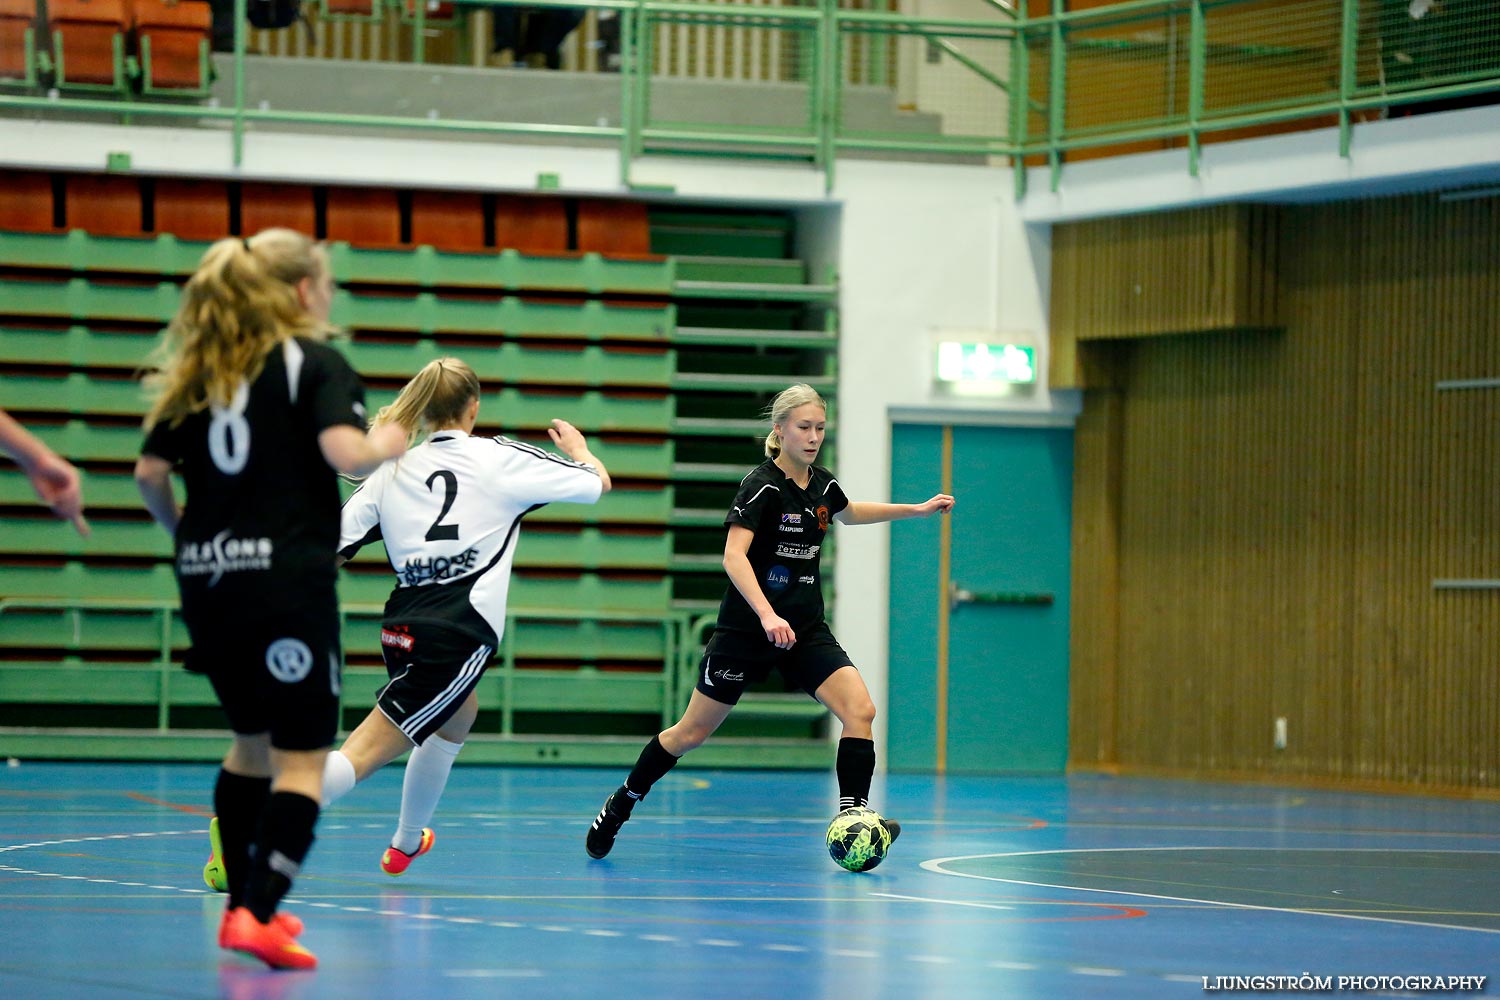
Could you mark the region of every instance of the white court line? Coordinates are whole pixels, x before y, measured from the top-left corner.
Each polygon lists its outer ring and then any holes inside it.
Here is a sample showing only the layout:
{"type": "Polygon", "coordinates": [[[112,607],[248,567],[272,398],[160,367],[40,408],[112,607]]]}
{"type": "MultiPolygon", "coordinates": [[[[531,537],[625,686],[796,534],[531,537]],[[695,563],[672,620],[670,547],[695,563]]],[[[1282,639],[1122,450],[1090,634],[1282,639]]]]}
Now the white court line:
{"type": "MultiPolygon", "coordinates": [[[[557,925],[531,925],[510,921],[483,921],[475,918],[399,911],[288,898],[287,904],[359,914],[368,914],[456,924],[486,924],[495,928],[526,929],[557,933],[572,933],[579,928],[557,925]]],[[[194,829],[103,835],[0,846],[0,853],[26,849],[131,838],[170,836],[206,836],[207,829],[194,829]]],[[[0,871],[100,884],[147,888],[190,894],[208,895],[206,889],[121,881],[39,871],[1,864],[0,871]]],[[[523,968],[449,970],[443,975],[457,978],[527,978],[545,976],[546,972],[523,968]]],[[[870,894],[896,900],[1003,910],[1015,909],[1010,906],[969,901],[928,898],[886,893],[870,894]]],[[[879,952],[857,949],[828,949],[827,954],[841,958],[872,959],[882,957],[879,952]]],[[[949,956],[919,954],[907,956],[910,961],[926,964],[947,965],[959,963],[962,959],[949,956]]],[[[1065,967],[1054,970],[1086,975],[1126,975],[1126,971],[1065,967]]],[[[783,952],[806,952],[812,950],[803,945],[769,943],[760,945],[761,950],[783,952]]],[[[703,946],[726,948],[744,947],[744,942],[724,939],[700,939],[696,943],[703,946]]],[[[658,943],[680,943],[682,938],[666,934],[637,934],[636,939],[658,943]]],[[[1023,963],[997,962],[988,965],[996,969],[1034,970],[1040,967],[1023,963]]],[[[625,936],[615,930],[581,929],[582,934],[603,937],[625,936]]],[[[941,874],[955,874],[933,866],[942,862],[963,859],[951,858],[923,863],[923,867],[941,874]]],[[[1196,983],[1198,978],[1186,976],[1158,976],[1152,977],[1196,983]]]]}
{"type": "Polygon", "coordinates": [[[1500,852],[1480,850],[1457,850],[1316,847],[1293,848],[1223,846],[1166,846],[1162,847],[1082,848],[1009,852],[930,859],[919,864],[924,869],[938,874],[1018,885],[1220,906],[1227,908],[1317,916],[1386,923],[1440,930],[1459,930],[1500,935],[1498,929],[1318,910],[1231,902],[1220,900],[1147,893],[1117,889],[1099,888],[1007,878],[948,870],[943,865],[953,862],[999,858],[1036,857],[1054,855],[1178,851],[1293,851],[1446,854],[1495,854],[1500,852]]]}
{"type": "Polygon", "coordinates": [[[889,893],[873,892],[872,896],[898,900],[938,904],[961,906],[1010,911],[1016,908],[1007,905],[958,900],[939,899],[902,895],[889,893]]]}

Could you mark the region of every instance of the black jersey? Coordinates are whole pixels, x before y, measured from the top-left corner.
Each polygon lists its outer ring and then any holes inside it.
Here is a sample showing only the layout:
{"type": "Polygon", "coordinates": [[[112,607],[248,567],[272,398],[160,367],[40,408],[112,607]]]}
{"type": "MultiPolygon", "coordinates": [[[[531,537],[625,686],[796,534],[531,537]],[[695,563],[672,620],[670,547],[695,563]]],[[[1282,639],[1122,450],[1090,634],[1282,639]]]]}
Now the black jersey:
{"type": "Polygon", "coordinates": [[[309,339],[293,338],[272,349],[254,383],[242,384],[232,404],[189,415],[173,429],[162,420],[149,431],[142,452],[174,463],[186,482],[187,502],[175,536],[176,570],[185,615],[231,612],[236,620],[254,620],[327,603],[335,591],[335,560],[341,504],[337,476],[320,451],[318,433],[339,424],[365,429],[364,389],[357,375],[336,349],[309,339]]]}
{"type": "MultiPolygon", "coordinates": [[[[800,487],[769,459],[746,476],[723,523],[742,526],[755,533],[747,555],[762,590],[774,609],[796,632],[822,621],[824,612],[820,572],[820,551],[832,517],[850,504],[837,481],[827,469],[814,466],[806,489],[800,487]]],[[[731,581],[721,603],[717,626],[722,629],[761,632],[760,620],[731,581]]]]}

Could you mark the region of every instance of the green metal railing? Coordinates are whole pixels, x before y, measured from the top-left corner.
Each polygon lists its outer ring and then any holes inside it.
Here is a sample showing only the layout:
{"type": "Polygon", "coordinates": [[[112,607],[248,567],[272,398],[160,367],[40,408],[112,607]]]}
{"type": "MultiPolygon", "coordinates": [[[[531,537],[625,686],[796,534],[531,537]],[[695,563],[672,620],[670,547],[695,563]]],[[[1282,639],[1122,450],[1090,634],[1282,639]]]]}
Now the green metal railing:
{"type": "MultiPolygon", "coordinates": [[[[913,18],[877,11],[843,9],[833,0],[778,7],[668,0],[525,0],[526,5],[614,10],[621,22],[618,124],[580,125],[347,114],[251,106],[247,99],[246,32],[239,32],[233,61],[232,98],[222,107],[146,94],[114,98],[35,95],[34,73],[0,94],[0,109],[224,120],[231,124],[234,164],[241,164],[250,126],[277,123],[475,133],[494,136],[550,136],[619,144],[621,183],[630,185],[632,162],[642,155],[668,153],[801,160],[824,172],[831,188],[837,155],[854,150],[1005,158],[1048,165],[1055,190],[1066,160],[1113,149],[1185,147],[1189,173],[1198,173],[1203,142],[1248,131],[1337,124],[1340,154],[1350,153],[1354,126],[1361,118],[1413,105],[1500,92],[1500,5],[1489,0],[1446,0],[1414,18],[1407,0],[1139,0],[1070,12],[1057,0],[1043,17],[1001,0],[974,0],[981,17],[913,18]],[[681,23],[778,33],[792,57],[789,83],[806,90],[806,116],[779,125],[750,127],[726,121],[662,121],[657,118],[659,27],[681,23]],[[860,130],[844,120],[850,80],[911,78],[914,73],[936,81],[935,96],[917,104],[943,118],[937,135],[860,130]],[[850,53],[858,50],[862,68],[855,74],[850,53]]],[[[37,53],[37,66],[62,65],[62,41],[51,54],[37,53]]],[[[471,6],[506,6],[523,0],[471,0],[471,6]]],[[[1025,194],[1026,171],[1017,170],[1016,195],[1025,194]]]]}

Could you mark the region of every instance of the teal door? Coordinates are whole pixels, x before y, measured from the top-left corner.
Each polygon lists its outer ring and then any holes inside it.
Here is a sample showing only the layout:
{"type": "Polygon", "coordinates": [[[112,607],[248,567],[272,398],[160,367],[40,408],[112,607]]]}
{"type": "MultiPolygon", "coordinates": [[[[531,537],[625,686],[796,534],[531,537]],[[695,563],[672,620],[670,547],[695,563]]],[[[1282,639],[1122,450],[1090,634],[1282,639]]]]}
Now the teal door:
{"type": "Polygon", "coordinates": [[[891,532],[889,633],[888,766],[893,770],[965,773],[1062,772],[1067,758],[1069,591],[1072,461],[1072,430],[1066,428],[954,427],[902,424],[893,427],[892,499],[903,501],[922,500],[941,490],[946,476],[957,502],[946,529],[938,518],[894,523],[891,532]]]}

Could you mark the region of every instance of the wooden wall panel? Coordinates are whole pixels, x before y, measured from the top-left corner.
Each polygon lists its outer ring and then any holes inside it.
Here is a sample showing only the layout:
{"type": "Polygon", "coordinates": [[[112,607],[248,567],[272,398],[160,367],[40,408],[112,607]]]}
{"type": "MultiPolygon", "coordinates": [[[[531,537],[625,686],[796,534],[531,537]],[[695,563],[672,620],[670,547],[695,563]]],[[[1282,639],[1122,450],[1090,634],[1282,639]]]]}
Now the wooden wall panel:
{"type": "Polygon", "coordinates": [[[1109,377],[1108,367],[1082,349],[1083,342],[1200,331],[1273,327],[1279,323],[1277,212],[1266,206],[1219,205],[1178,212],[1113,218],[1057,227],[1053,231],[1051,384],[1060,388],[1093,388],[1109,377]]]}
{"type": "Polygon", "coordinates": [[[1074,461],[1078,471],[1073,494],[1072,599],[1075,608],[1081,603],[1089,608],[1088,618],[1070,631],[1069,675],[1070,717],[1076,721],[1069,728],[1069,760],[1113,763],[1118,757],[1117,711],[1119,702],[1118,677],[1120,620],[1118,566],[1120,518],[1123,395],[1117,392],[1094,391],[1074,428],[1074,461]]]}
{"type": "MultiPolygon", "coordinates": [[[[1500,199],[1448,202],[1427,196],[1280,209],[1281,332],[1145,338],[1130,343],[1116,393],[1089,392],[1080,431],[1075,488],[1075,682],[1115,686],[1115,704],[1078,692],[1073,701],[1073,763],[1198,774],[1229,773],[1475,789],[1500,789],[1500,591],[1433,591],[1433,578],[1500,577],[1500,389],[1437,392],[1438,380],[1500,377],[1500,199]],[[1120,621],[1114,663],[1080,637],[1096,614],[1120,621]],[[1117,454],[1086,443],[1105,441],[1090,428],[1118,420],[1117,454]],[[1272,748],[1276,717],[1288,719],[1288,748],[1272,748]],[[1113,529],[1118,551],[1099,552],[1113,529]]],[[[1091,243],[1054,234],[1054,253],[1077,258],[1053,269],[1084,268],[1091,243]]]]}

